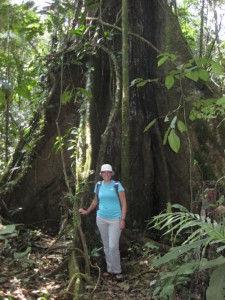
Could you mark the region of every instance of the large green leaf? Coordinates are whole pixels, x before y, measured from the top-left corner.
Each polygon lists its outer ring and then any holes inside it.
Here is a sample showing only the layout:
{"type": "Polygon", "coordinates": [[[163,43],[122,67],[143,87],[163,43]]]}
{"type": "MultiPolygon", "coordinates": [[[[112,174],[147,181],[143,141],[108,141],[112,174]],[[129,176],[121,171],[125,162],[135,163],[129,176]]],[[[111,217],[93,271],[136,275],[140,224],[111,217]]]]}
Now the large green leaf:
{"type": "Polygon", "coordinates": [[[170,271],[171,272],[166,272],[166,273],[162,275],[162,279],[170,277],[172,277],[176,278],[178,276],[185,275],[189,275],[193,273],[199,266],[199,262],[195,261],[190,261],[192,262],[187,262],[182,264],[181,266],[179,263],[175,269],[170,271]]]}
{"type": "Polygon", "coordinates": [[[216,300],[224,300],[225,298],[225,264],[223,264],[212,273],[210,279],[209,286],[206,292],[206,299],[209,300],[215,299],[216,300]]]}
{"type": "Polygon", "coordinates": [[[153,262],[153,266],[156,267],[169,262],[172,260],[176,260],[180,256],[193,249],[200,248],[200,247],[208,242],[208,238],[206,238],[192,243],[192,244],[183,245],[176,247],[173,248],[167,253],[162,257],[154,260],[153,262]]]}
{"type": "Polygon", "coordinates": [[[172,129],[169,134],[168,139],[169,144],[171,148],[174,152],[178,153],[178,152],[180,148],[180,139],[177,135],[174,129],[172,129]]]}

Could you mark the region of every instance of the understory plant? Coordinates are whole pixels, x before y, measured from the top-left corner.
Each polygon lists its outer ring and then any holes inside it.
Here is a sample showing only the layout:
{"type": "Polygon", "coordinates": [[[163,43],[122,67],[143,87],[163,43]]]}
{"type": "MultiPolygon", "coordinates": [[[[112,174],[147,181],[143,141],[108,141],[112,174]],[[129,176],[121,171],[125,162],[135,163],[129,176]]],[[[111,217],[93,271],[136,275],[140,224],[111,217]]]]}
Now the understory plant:
{"type": "Polygon", "coordinates": [[[205,299],[209,300],[214,299],[220,300],[225,299],[225,259],[224,255],[225,243],[225,217],[221,217],[220,221],[216,221],[204,216],[190,212],[184,207],[180,205],[171,205],[173,211],[167,212],[163,212],[153,218],[153,225],[149,222],[153,228],[163,231],[163,236],[169,236],[173,246],[164,256],[156,258],[153,263],[154,267],[159,269],[159,280],[155,281],[155,288],[153,294],[154,299],[177,299],[177,296],[181,296],[182,299],[205,299]]]}

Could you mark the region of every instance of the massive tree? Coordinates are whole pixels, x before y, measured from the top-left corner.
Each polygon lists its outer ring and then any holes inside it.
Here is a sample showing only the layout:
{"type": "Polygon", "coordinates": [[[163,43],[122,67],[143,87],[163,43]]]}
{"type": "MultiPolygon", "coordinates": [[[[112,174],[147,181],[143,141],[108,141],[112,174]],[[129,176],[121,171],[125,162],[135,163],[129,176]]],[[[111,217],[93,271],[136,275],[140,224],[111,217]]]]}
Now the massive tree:
{"type": "MultiPolygon", "coordinates": [[[[102,1],[101,7],[94,6],[93,11],[86,7],[86,20],[77,13],[82,4],[76,6],[74,26],[63,49],[55,50],[47,59],[49,70],[49,94],[44,108],[36,113],[28,139],[20,141],[13,158],[1,181],[1,212],[9,218],[13,214],[14,220],[30,223],[44,221],[60,222],[62,207],[68,206],[66,194],[69,187],[86,205],[92,194],[82,189],[84,182],[92,191],[93,183],[97,179],[101,163],[111,163],[115,170],[115,178],[121,179],[121,146],[123,137],[121,133],[122,49],[121,1],[115,0],[102,1]],[[23,151],[28,143],[31,147],[28,152],[23,151]],[[72,141],[73,147],[68,143],[72,141]]],[[[144,221],[165,208],[167,202],[180,203],[190,208],[200,186],[203,180],[214,180],[223,176],[223,171],[221,166],[224,162],[224,143],[223,122],[217,129],[211,121],[205,123],[201,121],[190,123],[188,115],[195,100],[209,98],[218,94],[203,81],[189,80],[183,75],[170,76],[168,80],[176,78],[176,83],[165,85],[165,79],[171,72],[180,70],[192,58],[192,54],[182,35],[176,18],[166,0],[132,0],[128,2],[129,30],[129,77],[132,84],[130,88],[129,119],[130,130],[129,147],[129,211],[128,216],[130,225],[143,225],[144,221]],[[177,58],[158,67],[158,58],[177,58]],[[178,119],[185,128],[183,133],[177,131],[178,119]],[[151,121],[153,125],[148,130],[144,130],[151,121]],[[177,145],[178,139],[182,142],[178,152],[177,145]],[[198,162],[198,166],[194,165],[194,160],[198,162]],[[164,137],[168,132],[168,140],[164,137]]],[[[194,60],[189,68],[196,64],[194,60]]]]}

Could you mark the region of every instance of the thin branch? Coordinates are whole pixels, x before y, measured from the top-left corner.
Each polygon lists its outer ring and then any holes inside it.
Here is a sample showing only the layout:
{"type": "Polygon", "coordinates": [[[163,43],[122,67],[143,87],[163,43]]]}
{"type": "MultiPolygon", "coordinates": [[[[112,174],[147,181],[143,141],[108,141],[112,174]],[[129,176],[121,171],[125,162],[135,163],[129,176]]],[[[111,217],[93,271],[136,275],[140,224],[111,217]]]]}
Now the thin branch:
{"type": "MultiPolygon", "coordinates": [[[[158,54],[162,54],[162,52],[148,40],[141,36],[137,34],[130,31],[128,31],[128,35],[134,36],[135,37],[139,39],[150,46],[153,50],[155,50],[158,54]]],[[[108,23],[97,18],[92,18],[88,17],[87,19],[91,20],[95,20],[98,21],[104,25],[118,30],[118,31],[122,32],[122,28],[119,27],[115,25],[108,23]]]]}

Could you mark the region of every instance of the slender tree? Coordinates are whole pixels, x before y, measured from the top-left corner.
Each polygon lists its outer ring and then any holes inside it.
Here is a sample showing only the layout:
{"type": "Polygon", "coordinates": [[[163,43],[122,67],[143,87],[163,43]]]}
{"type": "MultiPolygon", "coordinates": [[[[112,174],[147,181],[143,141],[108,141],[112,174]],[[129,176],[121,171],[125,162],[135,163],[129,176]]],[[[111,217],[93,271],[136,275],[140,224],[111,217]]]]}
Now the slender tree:
{"type": "Polygon", "coordinates": [[[202,57],[203,53],[203,45],[204,29],[204,16],[205,4],[205,0],[202,0],[201,7],[201,22],[200,31],[199,46],[199,56],[202,57]]]}
{"type": "Polygon", "coordinates": [[[128,45],[128,0],[123,0],[122,3],[122,131],[121,164],[121,169],[122,179],[125,186],[129,192],[129,130],[129,74],[129,65],[128,60],[129,62],[128,45]]]}

